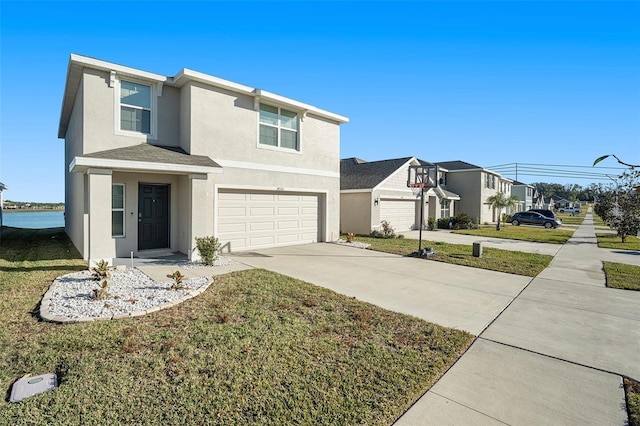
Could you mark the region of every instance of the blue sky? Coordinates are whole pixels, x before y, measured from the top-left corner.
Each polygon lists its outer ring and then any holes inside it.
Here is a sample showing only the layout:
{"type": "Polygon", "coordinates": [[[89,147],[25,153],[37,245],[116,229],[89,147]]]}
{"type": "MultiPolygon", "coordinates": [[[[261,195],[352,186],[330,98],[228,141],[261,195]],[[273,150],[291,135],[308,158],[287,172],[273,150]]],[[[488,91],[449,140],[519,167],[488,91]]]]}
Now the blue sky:
{"type": "MultiPolygon", "coordinates": [[[[56,138],[67,66],[71,52],[173,77],[183,67],[273,92],[350,117],[341,130],[341,156],[375,160],[414,155],[428,161],[462,160],[485,167],[509,163],[576,165],[590,166],[599,155],[616,154],[627,162],[640,163],[640,2],[481,2],[204,2],[14,2],[1,0],[0,92],[1,108],[0,180],[9,186],[4,198],[21,201],[64,201],[64,141],[56,138]]],[[[591,180],[540,176],[521,176],[519,180],[587,184],[591,180]]],[[[617,166],[607,159],[603,165],[617,166]]]]}

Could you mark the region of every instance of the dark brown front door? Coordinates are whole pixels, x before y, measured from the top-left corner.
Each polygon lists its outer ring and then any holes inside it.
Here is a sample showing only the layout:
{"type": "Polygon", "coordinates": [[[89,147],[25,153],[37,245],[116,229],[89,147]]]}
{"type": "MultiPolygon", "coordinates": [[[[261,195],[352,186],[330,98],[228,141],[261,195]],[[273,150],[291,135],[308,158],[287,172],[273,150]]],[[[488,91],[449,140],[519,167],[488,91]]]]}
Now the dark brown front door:
{"type": "Polygon", "coordinates": [[[143,184],[139,184],[139,202],[138,206],[139,210],[138,215],[139,219],[138,234],[138,249],[143,250],[165,248],[169,248],[169,185],[143,184]]]}

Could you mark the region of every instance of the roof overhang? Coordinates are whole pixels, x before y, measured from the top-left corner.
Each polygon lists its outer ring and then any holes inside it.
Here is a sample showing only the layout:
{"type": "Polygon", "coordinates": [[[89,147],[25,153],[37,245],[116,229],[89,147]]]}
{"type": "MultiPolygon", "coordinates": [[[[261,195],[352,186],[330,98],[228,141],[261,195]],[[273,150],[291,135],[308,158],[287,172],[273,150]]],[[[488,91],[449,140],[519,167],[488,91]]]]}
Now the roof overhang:
{"type": "Polygon", "coordinates": [[[99,169],[109,169],[115,171],[138,172],[142,172],[164,174],[177,174],[181,175],[196,174],[222,173],[222,167],[217,167],[168,163],[162,163],[138,161],[122,160],[100,158],[84,157],[80,156],[74,158],[69,166],[69,171],[75,173],[86,173],[88,169],[92,168],[99,169]]]}
{"type": "Polygon", "coordinates": [[[434,188],[434,192],[438,195],[439,198],[451,200],[460,200],[460,196],[459,195],[444,189],[438,186],[434,188]]]}
{"type": "Polygon", "coordinates": [[[195,82],[247,95],[254,98],[256,105],[262,100],[280,105],[302,112],[303,117],[310,113],[314,115],[340,123],[340,124],[350,122],[347,117],[324,110],[311,105],[278,95],[261,89],[255,88],[230,81],[185,68],[183,68],[172,80],[169,84],[176,87],[181,87],[190,82],[195,82]]]}

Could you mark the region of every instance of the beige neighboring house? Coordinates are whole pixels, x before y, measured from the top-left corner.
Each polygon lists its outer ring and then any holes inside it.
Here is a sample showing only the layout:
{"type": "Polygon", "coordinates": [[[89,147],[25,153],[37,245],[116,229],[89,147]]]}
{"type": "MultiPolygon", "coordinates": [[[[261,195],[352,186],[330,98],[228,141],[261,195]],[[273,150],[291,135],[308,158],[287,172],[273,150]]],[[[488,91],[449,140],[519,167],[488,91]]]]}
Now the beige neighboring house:
{"type": "MultiPolygon", "coordinates": [[[[350,232],[361,234],[368,234],[373,230],[380,230],[382,221],[387,220],[398,233],[420,228],[420,192],[407,187],[408,167],[414,165],[434,165],[413,157],[409,157],[369,162],[355,157],[341,160],[340,228],[342,233],[350,232]]],[[[426,223],[426,218],[432,216],[437,218],[454,215],[454,203],[461,199],[458,195],[451,192],[442,185],[437,188],[425,191],[423,215],[423,227],[426,223]]],[[[445,170],[440,170],[442,183],[445,170]]]]}
{"type": "Polygon", "coordinates": [[[349,121],[346,117],[272,93],[187,69],[169,77],[91,58],[72,54],[69,61],[58,135],[65,140],[65,178],[66,232],[88,262],[123,257],[181,252],[196,260],[195,238],[214,235],[221,241],[224,251],[238,251],[338,239],[340,182],[339,165],[340,125],[349,121]]]}
{"type": "Polygon", "coordinates": [[[460,195],[459,212],[468,214],[474,222],[481,224],[486,223],[497,222],[498,212],[487,204],[486,200],[491,196],[501,192],[509,198],[512,194],[512,180],[503,177],[498,173],[473,164],[458,160],[454,161],[438,162],[436,164],[446,170],[447,188],[460,195]]]}

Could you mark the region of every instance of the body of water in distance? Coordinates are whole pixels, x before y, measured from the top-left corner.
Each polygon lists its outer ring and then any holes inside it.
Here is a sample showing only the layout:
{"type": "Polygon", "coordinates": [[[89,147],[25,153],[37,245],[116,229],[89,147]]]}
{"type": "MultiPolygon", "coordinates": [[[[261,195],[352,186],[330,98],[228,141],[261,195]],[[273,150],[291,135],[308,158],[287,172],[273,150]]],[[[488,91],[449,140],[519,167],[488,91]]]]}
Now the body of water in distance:
{"type": "Polygon", "coordinates": [[[9,213],[4,209],[2,216],[2,224],[7,227],[24,228],[34,229],[53,228],[64,227],[64,211],[48,211],[26,212],[13,212],[9,213]]]}

